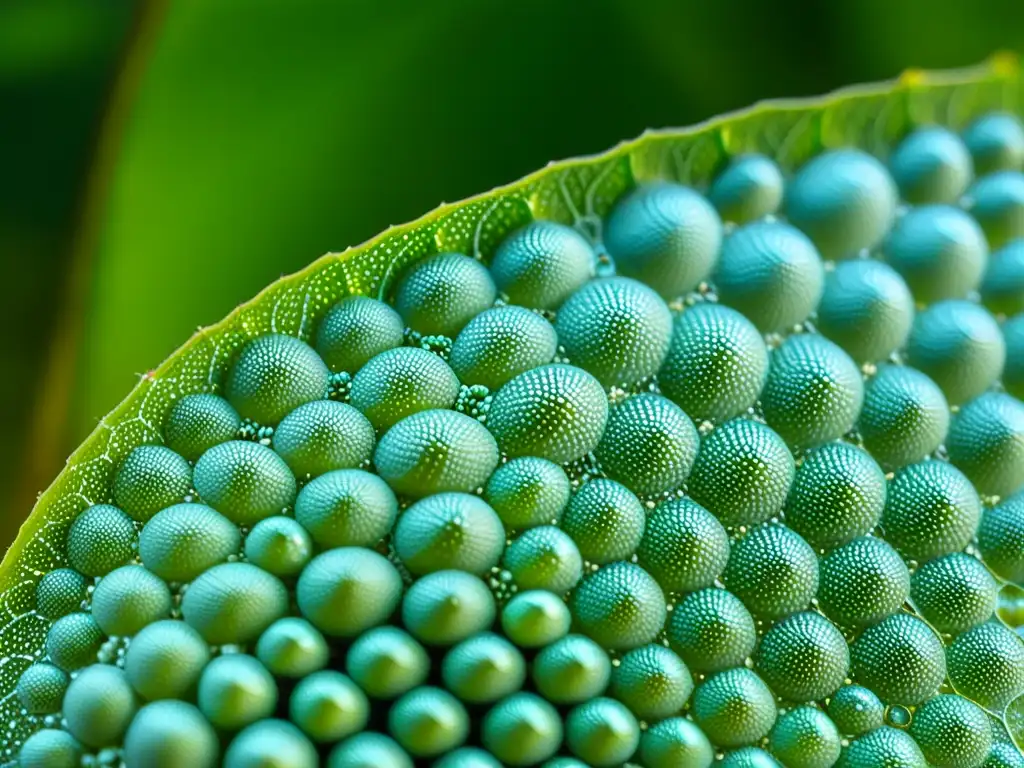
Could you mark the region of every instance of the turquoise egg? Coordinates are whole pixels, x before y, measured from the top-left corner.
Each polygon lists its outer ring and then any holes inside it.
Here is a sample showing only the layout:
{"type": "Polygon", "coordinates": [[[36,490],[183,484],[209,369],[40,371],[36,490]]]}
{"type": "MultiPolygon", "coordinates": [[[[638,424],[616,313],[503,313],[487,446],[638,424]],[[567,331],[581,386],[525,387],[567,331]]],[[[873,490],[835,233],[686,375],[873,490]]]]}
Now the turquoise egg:
{"type": "Polygon", "coordinates": [[[659,369],[668,349],[672,325],[671,313],[664,300],[651,288],[636,280],[624,277],[608,277],[589,282],[567,299],[557,314],[555,325],[559,341],[571,363],[589,372],[604,386],[628,386],[651,376],[659,369]]]}
{"type": "Polygon", "coordinates": [[[845,259],[877,245],[889,229],[894,218],[898,196],[896,186],[887,169],[877,159],[857,149],[848,148],[825,151],[802,166],[788,185],[784,208],[790,222],[810,236],[825,259],[845,259]]]}
{"type": "Polygon", "coordinates": [[[992,111],[971,123],[964,131],[962,136],[973,160],[975,172],[980,176],[1004,169],[1019,170],[1024,162],[1024,128],[1016,116],[1008,113],[992,111]]]}
{"type": "Polygon", "coordinates": [[[663,298],[670,300],[691,291],[710,275],[717,259],[722,236],[722,226],[718,215],[710,203],[696,191],[675,183],[659,182],[638,187],[618,202],[605,223],[604,242],[619,274],[640,280],[655,289],[663,298]]]}
{"type": "Polygon", "coordinates": [[[743,224],[776,212],[782,202],[784,181],[780,168],[772,159],[760,154],[746,154],[735,157],[729,164],[713,181],[708,191],[708,197],[719,213],[723,220],[743,224]]]}
{"type": "Polygon", "coordinates": [[[777,221],[759,221],[741,227],[728,236],[723,243],[718,265],[713,278],[721,303],[741,312],[763,333],[781,333],[806,320],[817,306],[823,290],[824,272],[818,251],[810,239],[791,225],[777,221]]]}
{"type": "Polygon", "coordinates": [[[962,299],[979,287],[989,261],[988,248],[984,233],[972,217],[959,208],[947,205],[928,205],[912,209],[897,220],[881,247],[883,256],[894,269],[902,275],[917,301],[926,304],[947,299],[962,299]]]}
{"type": "Polygon", "coordinates": [[[910,331],[914,315],[914,300],[904,279],[891,267],[882,262],[870,259],[859,259],[839,263],[826,277],[824,289],[817,312],[817,328],[824,336],[837,344],[859,364],[874,363],[888,357],[905,343],[910,331]]]}
{"type": "Polygon", "coordinates": [[[955,203],[971,181],[972,175],[972,157],[962,138],[945,127],[934,125],[916,129],[900,142],[888,159],[889,169],[904,200],[915,205],[931,203],[955,203]]]}
{"type": "Polygon", "coordinates": [[[573,293],[593,276],[596,264],[596,257],[590,244],[581,234],[571,227],[551,221],[534,221],[513,233],[502,242],[494,256],[490,267],[497,289],[509,299],[510,303],[540,310],[555,310],[573,293]]]}
{"type": "Polygon", "coordinates": [[[1024,235],[1024,174],[1013,169],[995,172],[978,180],[966,193],[965,204],[968,211],[975,219],[985,233],[990,247],[993,251],[1024,235]]]}

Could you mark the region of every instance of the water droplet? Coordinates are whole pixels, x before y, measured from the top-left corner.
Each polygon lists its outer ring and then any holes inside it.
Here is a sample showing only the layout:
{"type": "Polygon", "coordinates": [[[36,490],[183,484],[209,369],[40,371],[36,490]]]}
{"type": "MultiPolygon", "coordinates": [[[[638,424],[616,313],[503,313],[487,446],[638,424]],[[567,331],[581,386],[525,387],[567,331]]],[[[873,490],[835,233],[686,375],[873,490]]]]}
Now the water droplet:
{"type": "Polygon", "coordinates": [[[912,714],[910,710],[903,706],[895,705],[887,708],[885,712],[885,722],[889,725],[896,728],[906,728],[910,725],[912,718],[912,714]]]}

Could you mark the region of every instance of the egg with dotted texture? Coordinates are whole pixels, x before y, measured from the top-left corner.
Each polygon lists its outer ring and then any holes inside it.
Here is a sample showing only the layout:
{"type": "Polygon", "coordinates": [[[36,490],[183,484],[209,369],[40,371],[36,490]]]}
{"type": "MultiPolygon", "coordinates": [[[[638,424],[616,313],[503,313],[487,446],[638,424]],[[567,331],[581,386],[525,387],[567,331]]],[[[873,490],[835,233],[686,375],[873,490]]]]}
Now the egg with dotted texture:
{"type": "MultiPolygon", "coordinates": [[[[562,211],[541,195],[493,211],[475,234],[459,208],[370,281],[345,255],[299,312],[289,293],[273,317],[238,314],[237,331],[200,373],[181,369],[171,398],[164,390],[129,433],[118,428],[96,470],[44,530],[47,548],[18,571],[0,678],[7,679],[5,759],[27,768],[92,766],[346,768],[602,767],[691,768],[992,768],[1024,765],[1010,737],[1024,691],[1024,652],[1017,585],[1024,577],[1024,273],[1018,237],[1024,233],[1024,129],[1011,113],[984,111],[968,99],[954,126],[919,124],[911,109],[884,136],[887,147],[849,146],[823,121],[821,144],[776,154],[732,134],[687,172],[654,158],[598,180],[590,207],[562,211]],[[18,651],[33,632],[39,653],[18,651]]],[[[170,383],[161,370],[143,388],[170,383]]]]}

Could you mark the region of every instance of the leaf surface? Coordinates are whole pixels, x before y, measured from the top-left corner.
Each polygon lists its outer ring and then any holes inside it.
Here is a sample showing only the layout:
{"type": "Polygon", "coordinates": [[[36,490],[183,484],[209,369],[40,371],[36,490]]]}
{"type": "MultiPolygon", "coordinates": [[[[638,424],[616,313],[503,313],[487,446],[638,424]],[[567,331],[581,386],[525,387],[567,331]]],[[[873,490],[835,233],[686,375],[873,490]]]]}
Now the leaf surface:
{"type": "Polygon", "coordinates": [[[968,70],[932,73],[909,72],[896,81],[847,89],[819,99],[769,102],[686,129],[653,131],[599,155],[555,163],[517,182],[455,204],[443,205],[415,222],[391,228],[361,246],[323,256],[298,273],[280,279],[216,324],[200,330],[157,369],[149,373],[73,454],[64,469],[40,499],[0,567],[0,597],[5,608],[0,663],[0,716],[9,724],[7,739],[18,741],[33,727],[20,714],[12,689],[22,670],[40,656],[49,622],[34,612],[34,587],[41,574],[66,564],[64,541],[69,524],[87,505],[112,501],[111,482],[117,463],[139,444],[161,442],[161,425],[174,400],[190,393],[218,391],[236,351],[246,340],[270,332],[291,334],[308,340],[328,307],[350,294],[383,295],[404,266],[443,250],[460,251],[487,260],[505,235],[533,219],[547,219],[575,225],[589,235],[600,237],[600,222],[619,196],[641,182],[666,178],[703,189],[730,156],[757,151],[773,156],[789,172],[824,149],[854,144],[882,157],[914,126],[935,121],[955,128],[991,109],[1020,110],[1022,82],[1015,64],[999,57],[986,65],[968,70]]]}

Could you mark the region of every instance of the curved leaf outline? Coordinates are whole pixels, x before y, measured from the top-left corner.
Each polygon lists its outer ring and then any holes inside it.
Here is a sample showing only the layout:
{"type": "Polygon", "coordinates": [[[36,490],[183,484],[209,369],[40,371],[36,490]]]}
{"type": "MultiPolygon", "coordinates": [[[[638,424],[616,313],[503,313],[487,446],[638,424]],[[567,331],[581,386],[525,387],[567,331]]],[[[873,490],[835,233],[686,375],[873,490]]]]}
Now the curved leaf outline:
{"type": "Polygon", "coordinates": [[[444,204],[415,222],[392,227],[360,246],[322,256],[300,272],[281,278],[215,325],[201,329],[156,369],[144,375],[126,399],[100,422],[38,501],[0,566],[0,722],[6,723],[5,746],[14,746],[37,726],[22,715],[12,689],[23,669],[42,656],[48,621],[34,612],[34,587],[41,575],[66,563],[64,544],[67,528],[76,515],[91,504],[112,501],[111,480],[117,463],[137,445],[162,441],[161,424],[175,399],[191,393],[217,391],[235,352],[247,340],[270,331],[310,338],[320,317],[339,299],[350,294],[384,295],[397,274],[409,264],[443,250],[456,250],[487,260],[506,234],[535,218],[575,225],[594,239],[600,238],[600,222],[619,196],[639,183],[666,178],[704,190],[719,168],[734,155],[758,151],[773,157],[789,172],[819,152],[839,146],[858,146],[882,158],[914,126],[937,122],[956,129],[985,111],[1000,109],[1021,113],[1023,84],[1015,58],[999,54],[978,67],[942,72],[907,71],[895,81],[845,88],[820,98],[770,101],[684,129],[651,130],[602,154],[553,163],[521,180],[458,203],[444,204]]]}

